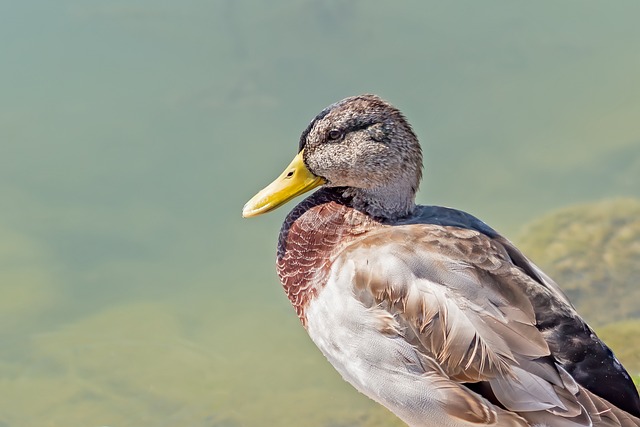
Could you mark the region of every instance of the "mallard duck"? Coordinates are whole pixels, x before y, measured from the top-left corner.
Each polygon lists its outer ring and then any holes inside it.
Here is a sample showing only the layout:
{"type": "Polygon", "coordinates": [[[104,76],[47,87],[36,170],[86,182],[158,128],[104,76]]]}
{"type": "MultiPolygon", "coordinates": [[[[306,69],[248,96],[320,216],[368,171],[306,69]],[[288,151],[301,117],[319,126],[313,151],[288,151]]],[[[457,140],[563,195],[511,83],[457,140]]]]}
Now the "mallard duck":
{"type": "Polygon", "coordinates": [[[422,175],[422,153],[416,135],[400,111],[373,94],[346,98],[322,110],[301,134],[298,153],[283,173],[244,206],[243,217],[261,215],[316,187],[322,187],[298,204],[286,217],[279,236],[276,269],[286,293],[313,342],[346,381],[414,427],[503,426],[640,426],[640,399],[628,372],[576,311],[558,285],[494,229],[468,213],[444,207],[415,205],[415,197],[422,175]]]}

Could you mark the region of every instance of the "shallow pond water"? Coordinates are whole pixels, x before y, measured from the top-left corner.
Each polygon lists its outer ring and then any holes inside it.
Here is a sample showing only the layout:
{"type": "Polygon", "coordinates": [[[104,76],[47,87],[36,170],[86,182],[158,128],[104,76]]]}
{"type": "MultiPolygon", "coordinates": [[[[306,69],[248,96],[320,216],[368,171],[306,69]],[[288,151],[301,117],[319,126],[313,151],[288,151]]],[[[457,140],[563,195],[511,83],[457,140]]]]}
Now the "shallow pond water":
{"type": "Polygon", "coordinates": [[[250,221],[239,218],[243,202],[280,172],[296,151],[299,134],[314,115],[331,102],[356,93],[377,92],[404,110],[425,148],[425,179],[418,201],[453,206],[472,212],[513,238],[525,223],[558,207],[617,196],[640,197],[640,85],[638,3],[585,1],[577,11],[571,3],[538,2],[517,7],[503,1],[446,3],[411,1],[400,7],[389,2],[282,0],[271,2],[218,0],[154,1],[35,0],[0,4],[0,35],[3,39],[0,90],[0,427],[45,426],[218,426],[293,426],[328,427],[401,425],[392,415],[345,384],[311,344],[282,293],[274,272],[275,240],[287,208],[250,221]]]}

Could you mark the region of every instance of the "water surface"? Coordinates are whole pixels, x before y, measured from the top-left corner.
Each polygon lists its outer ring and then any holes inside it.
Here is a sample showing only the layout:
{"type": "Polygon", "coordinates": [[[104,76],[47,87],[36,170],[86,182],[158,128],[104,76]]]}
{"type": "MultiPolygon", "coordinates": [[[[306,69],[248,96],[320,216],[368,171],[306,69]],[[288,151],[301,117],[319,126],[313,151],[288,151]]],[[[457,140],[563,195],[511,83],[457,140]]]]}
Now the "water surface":
{"type": "Polygon", "coordinates": [[[296,151],[298,135],[314,115],[331,102],[358,93],[376,92],[403,109],[425,146],[425,181],[418,198],[422,203],[450,205],[469,211],[513,237],[523,224],[558,207],[616,196],[640,196],[640,84],[640,35],[638,2],[539,2],[523,4],[501,1],[443,3],[411,1],[399,5],[381,1],[149,1],[32,0],[0,3],[0,92],[0,291],[0,426],[299,426],[400,426],[387,412],[345,385],[308,340],[278,285],[273,264],[278,227],[291,205],[262,218],[242,220],[239,213],[245,201],[280,172],[296,151]]]}

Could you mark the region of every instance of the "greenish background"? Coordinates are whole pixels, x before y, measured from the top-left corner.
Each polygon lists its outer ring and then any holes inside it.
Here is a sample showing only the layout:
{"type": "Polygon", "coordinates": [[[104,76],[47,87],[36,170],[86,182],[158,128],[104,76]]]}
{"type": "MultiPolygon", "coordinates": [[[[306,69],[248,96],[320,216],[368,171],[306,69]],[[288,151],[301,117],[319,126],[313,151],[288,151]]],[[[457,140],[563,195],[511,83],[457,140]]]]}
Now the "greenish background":
{"type": "MultiPolygon", "coordinates": [[[[525,224],[560,207],[615,197],[640,198],[640,3],[636,1],[419,1],[275,0],[270,2],[223,0],[26,0],[0,3],[0,426],[112,426],[316,426],[329,427],[401,425],[385,411],[348,387],[313,347],[279,287],[273,265],[278,227],[292,204],[264,217],[244,221],[239,215],[244,202],[279,173],[295,153],[300,132],[321,108],[346,96],[366,92],[379,93],[403,110],[420,136],[425,150],[425,178],[418,201],[452,206],[472,212],[517,241],[525,224]]],[[[638,324],[625,317],[623,345],[638,340],[638,324]]]]}

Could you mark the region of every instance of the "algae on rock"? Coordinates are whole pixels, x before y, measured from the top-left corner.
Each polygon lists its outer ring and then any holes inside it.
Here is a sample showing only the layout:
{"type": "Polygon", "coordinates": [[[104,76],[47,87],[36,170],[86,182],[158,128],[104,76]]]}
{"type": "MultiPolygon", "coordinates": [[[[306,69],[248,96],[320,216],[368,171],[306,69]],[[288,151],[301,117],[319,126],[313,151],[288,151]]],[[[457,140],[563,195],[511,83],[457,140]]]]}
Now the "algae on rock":
{"type": "Polygon", "coordinates": [[[556,211],[537,220],[525,227],[518,241],[520,249],[557,282],[580,312],[591,325],[600,325],[631,318],[640,318],[640,223],[640,199],[614,199],[595,203],[573,206],[556,211]]]}

